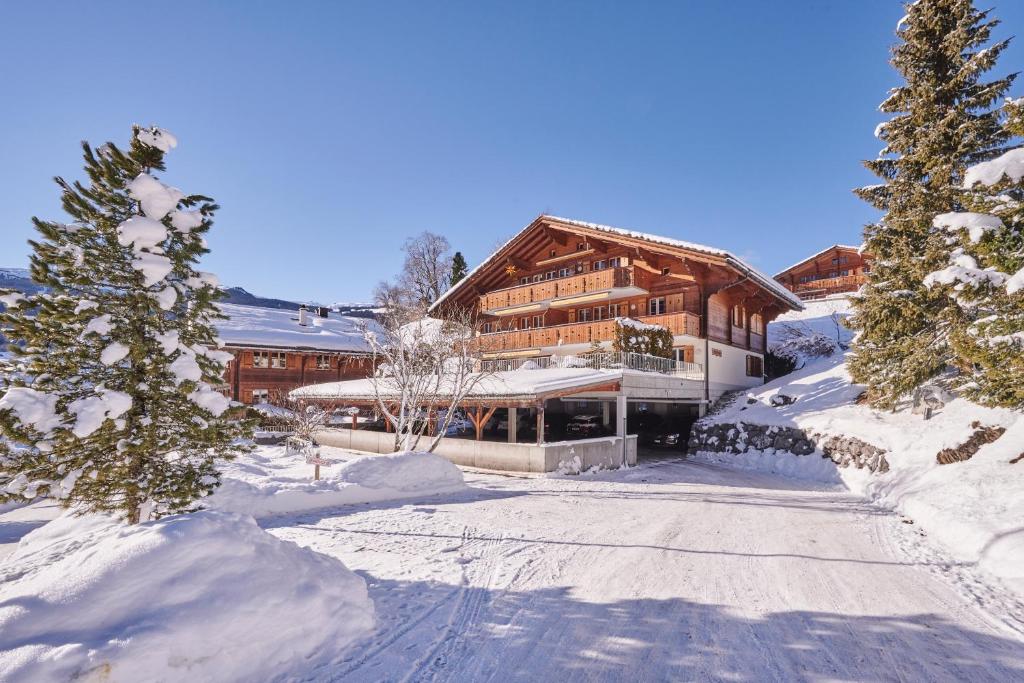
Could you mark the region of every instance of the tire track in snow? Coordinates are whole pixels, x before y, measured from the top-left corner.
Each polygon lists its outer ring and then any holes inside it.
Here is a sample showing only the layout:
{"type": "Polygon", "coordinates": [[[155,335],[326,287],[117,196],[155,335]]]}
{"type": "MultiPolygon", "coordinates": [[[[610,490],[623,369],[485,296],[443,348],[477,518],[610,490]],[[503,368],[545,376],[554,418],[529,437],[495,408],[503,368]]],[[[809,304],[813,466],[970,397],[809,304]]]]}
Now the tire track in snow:
{"type": "Polygon", "coordinates": [[[424,655],[414,663],[412,669],[401,679],[402,683],[413,681],[443,680],[445,675],[464,657],[468,639],[479,622],[481,615],[490,599],[489,594],[496,574],[505,556],[497,550],[504,540],[504,533],[480,542],[472,538],[476,530],[466,526],[462,533],[462,543],[460,547],[460,561],[464,561],[462,584],[458,590],[458,599],[441,636],[435,640],[424,655]],[[480,548],[481,554],[475,558],[466,558],[467,548],[480,548]],[[482,583],[475,585],[473,578],[477,575],[482,575],[482,583]],[[471,563],[473,568],[466,569],[471,563]]]}

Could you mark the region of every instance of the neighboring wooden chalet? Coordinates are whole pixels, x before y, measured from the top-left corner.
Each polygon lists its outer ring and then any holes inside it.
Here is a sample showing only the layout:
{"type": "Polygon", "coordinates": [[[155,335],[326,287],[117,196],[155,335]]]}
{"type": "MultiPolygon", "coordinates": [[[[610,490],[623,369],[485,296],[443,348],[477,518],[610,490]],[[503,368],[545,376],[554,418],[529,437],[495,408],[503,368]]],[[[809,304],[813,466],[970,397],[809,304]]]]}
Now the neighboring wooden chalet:
{"type": "Polygon", "coordinates": [[[836,244],[795,264],[776,274],[775,279],[805,300],[817,299],[836,294],[854,292],[867,282],[867,274],[870,269],[871,255],[862,253],[858,247],[836,244]]]}
{"type": "Polygon", "coordinates": [[[341,316],[326,309],[294,311],[220,303],[220,309],[229,319],[217,322],[217,329],[225,350],[233,354],[225,375],[232,399],[248,404],[278,400],[297,387],[346,379],[365,378],[372,373],[372,362],[364,334],[364,325],[375,326],[375,321],[341,316]]]}
{"type": "Polygon", "coordinates": [[[698,364],[708,369],[709,399],[728,389],[761,384],[766,325],[782,312],[802,307],[798,298],[774,280],[726,251],[680,240],[542,214],[435,302],[431,312],[440,315],[453,306],[474,308],[481,318],[480,350],[494,358],[538,358],[569,355],[612,345],[617,318],[629,318],[665,327],[674,335],[674,360],[698,364]]]}

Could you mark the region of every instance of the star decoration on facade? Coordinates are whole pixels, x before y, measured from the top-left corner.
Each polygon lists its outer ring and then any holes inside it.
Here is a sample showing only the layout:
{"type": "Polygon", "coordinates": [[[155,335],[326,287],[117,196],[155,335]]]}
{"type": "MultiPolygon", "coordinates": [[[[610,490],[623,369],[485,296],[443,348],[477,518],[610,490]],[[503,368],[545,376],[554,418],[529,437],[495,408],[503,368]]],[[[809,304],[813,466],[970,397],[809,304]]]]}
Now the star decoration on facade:
{"type": "Polygon", "coordinates": [[[512,264],[508,264],[505,269],[506,273],[509,277],[515,277],[517,273],[517,267],[512,264]]]}

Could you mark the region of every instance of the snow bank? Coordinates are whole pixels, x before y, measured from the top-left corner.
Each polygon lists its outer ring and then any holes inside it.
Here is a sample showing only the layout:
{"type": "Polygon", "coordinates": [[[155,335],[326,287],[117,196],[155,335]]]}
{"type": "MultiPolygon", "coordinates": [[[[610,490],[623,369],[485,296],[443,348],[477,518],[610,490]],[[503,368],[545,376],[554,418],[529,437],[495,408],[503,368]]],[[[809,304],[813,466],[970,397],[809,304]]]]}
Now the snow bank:
{"type": "Polygon", "coordinates": [[[352,452],[324,447],[320,456],[336,464],[321,467],[321,480],[312,481],[314,466],[306,463],[303,455],[289,454],[281,447],[263,447],[224,466],[222,485],[207,502],[211,507],[248,514],[258,517],[338,506],[457,492],[466,489],[462,473],[455,465],[435,454],[418,452],[356,457],[346,461],[337,458],[353,457],[352,452]]]}
{"type": "Polygon", "coordinates": [[[108,680],[112,681],[291,680],[349,646],[372,629],[374,618],[365,583],[339,561],[279,539],[261,530],[251,518],[230,513],[205,511],[127,527],[105,516],[64,516],[26,535],[0,570],[0,680],[9,681],[108,680]]]}

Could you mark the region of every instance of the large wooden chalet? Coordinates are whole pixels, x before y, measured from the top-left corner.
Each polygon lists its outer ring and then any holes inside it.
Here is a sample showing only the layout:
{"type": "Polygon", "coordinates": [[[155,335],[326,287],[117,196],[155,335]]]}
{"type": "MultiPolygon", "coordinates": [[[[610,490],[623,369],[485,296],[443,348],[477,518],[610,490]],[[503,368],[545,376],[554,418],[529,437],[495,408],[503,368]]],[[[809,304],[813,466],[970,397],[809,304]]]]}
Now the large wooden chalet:
{"type": "Polygon", "coordinates": [[[482,353],[493,358],[523,358],[573,354],[611,345],[615,332],[616,318],[629,318],[665,327],[673,334],[675,361],[696,363],[708,369],[709,399],[728,389],[762,383],[766,325],[783,311],[801,307],[799,300],[777,282],[726,251],[684,241],[542,214],[434,303],[432,311],[441,316],[450,307],[473,308],[481,319],[479,342],[482,353]]]}
{"type": "Polygon", "coordinates": [[[818,299],[837,294],[856,292],[867,280],[867,274],[870,270],[871,255],[861,252],[859,247],[835,244],[777,273],[774,277],[788,289],[804,300],[818,299]]]}
{"type": "MultiPolygon", "coordinates": [[[[480,381],[458,406],[472,424],[470,432],[445,436],[435,452],[463,465],[504,470],[551,471],[570,461],[583,468],[634,463],[641,451],[640,434],[668,433],[676,447],[684,448],[691,424],[724,392],[762,384],[766,325],[780,313],[803,307],[799,299],[779,283],[725,251],[688,242],[542,214],[439,298],[430,311],[439,318],[467,308],[479,316],[477,347],[482,356],[480,381]],[[672,333],[674,359],[611,351],[618,325],[638,326],[625,318],[666,328],[672,333]]],[[[335,408],[351,406],[372,411],[378,398],[397,392],[361,379],[308,386],[291,392],[293,397],[335,408]]],[[[394,435],[361,429],[331,430],[317,436],[322,443],[372,452],[390,452],[394,435]]],[[[451,408],[449,397],[439,395],[433,407],[451,408]]]]}

